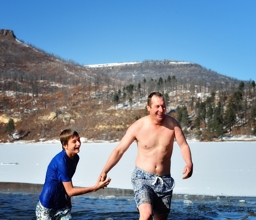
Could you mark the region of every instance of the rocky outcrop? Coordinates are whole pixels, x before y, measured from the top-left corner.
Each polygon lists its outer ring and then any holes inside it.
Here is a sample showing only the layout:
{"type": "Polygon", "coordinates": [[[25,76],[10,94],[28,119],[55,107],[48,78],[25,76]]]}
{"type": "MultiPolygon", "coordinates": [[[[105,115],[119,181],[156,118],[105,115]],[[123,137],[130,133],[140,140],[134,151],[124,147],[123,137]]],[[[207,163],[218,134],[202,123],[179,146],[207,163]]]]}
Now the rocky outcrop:
{"type": "Polygon", "coordinates": [[[66,112],[67,113],[56,114],[56,112],[52,112],[47,115],[41,116],[40,116],[37,118],[41,121],[52,121],[57,119],[62,120],[65,124],[68,123],[75,123],[75,120],[74,120],[72,115],[66,112]]]}
{"type": "Polygon", "coordinates": [[[8,116],[4,114],[2,115],[0,115],[0,123],[7,124],[10,119],[12,118],[15,124],[16,123],[20,121],[22,120],[20,118],[16,118],[8,116]]]}
{"type": "Polygon", "coordinates": [[[51,121],[57,118],[57,116],[55,112],[52,112],[47,115],[41,116],[38,117],[39,120],[44,121],[51,121]]]}
{"type": "Polygon", "coordinates": [[[11,40],[15,40],[16,38],[16,36],[15,36],[13,31],[11,30],[0,29],[0,40],[7,40],[5,39],[11,40]]]}

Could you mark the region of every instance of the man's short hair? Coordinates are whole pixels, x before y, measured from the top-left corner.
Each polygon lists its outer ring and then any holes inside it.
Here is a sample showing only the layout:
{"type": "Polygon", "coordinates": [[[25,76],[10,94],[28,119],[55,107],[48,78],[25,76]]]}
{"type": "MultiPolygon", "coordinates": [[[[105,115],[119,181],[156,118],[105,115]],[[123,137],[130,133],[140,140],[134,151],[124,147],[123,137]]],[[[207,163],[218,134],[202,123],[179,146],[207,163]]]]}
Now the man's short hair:
{"type": "Polygon", "coordinates": [[[61,132],[59,138],[60,136],[60,141],[62,145],[62,149],[63,147],[63,146],[68,144],[68,140],[71,138],[75,137],[79,137],[78,131],[77,133],[75,130],[70,129],[66,129],[61,132]]]}
{"type": "Polygon", "coordinates": [[[148,106],[151,106],[151,100],[153,96],[162,97],[164,99],[163,95],[159,92],[153,92],[149,94],[151,95],[148,96],[147,103],[148,106]]]}

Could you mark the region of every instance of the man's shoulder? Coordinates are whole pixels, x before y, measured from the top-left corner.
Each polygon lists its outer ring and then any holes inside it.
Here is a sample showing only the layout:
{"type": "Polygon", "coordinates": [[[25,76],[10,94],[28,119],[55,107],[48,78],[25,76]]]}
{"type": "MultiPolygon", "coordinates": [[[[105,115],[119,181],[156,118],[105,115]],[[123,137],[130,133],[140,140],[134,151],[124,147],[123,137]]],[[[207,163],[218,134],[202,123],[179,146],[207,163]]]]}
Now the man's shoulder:
{"type": "Polygon", "coordinates": [[[145,122],[149,119],[149,118],[148,114],[147,116],[144,116],[135,121],[133,124],[137,125],[141,124],[145,122]]]}
{"type": "Polygon", "coordinates": [[[179,123],[178,122],[174,117],[167,114],[165,116],[165,120],[164,118],[165,123],[171,124],[174,125],[179,126],[179,123]]]}
{"type": "Polygon", "coordinates": [[[172,121],[176,121],[176,119],[172,116],[168,114],[165,114],[165,119],[168,120],[172,121]]]}
{"type": "Polygon", "coordinates": [[[147,120],[148,122],[148,116],[145,116],[137,120],[129,127],[128,131],[133,133],[133,132],[137,133],[145,124],[147,120]]]}

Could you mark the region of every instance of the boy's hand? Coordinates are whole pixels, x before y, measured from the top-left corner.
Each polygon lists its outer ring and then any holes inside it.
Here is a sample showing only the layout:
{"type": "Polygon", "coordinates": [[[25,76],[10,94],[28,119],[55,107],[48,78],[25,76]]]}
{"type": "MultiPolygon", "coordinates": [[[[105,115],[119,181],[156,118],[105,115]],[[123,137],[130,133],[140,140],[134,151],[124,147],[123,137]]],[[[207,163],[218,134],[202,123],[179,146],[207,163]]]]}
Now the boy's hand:
{"type": "Polygon", "coordinates": [[[109,177],[108,179],[104,180],[106,181],[100,182],[103,186],[103,187],[107,187],[109,184],[111,180],[109,177]]]}
{"type": "Polygon", "coordinates": [[[98,189],[102,188],[107,187],[108,184],[110,183],[111,179],[109,178],[103,181],[102,182],[101,178],[99,178],[97,183],[96,184],[98,189]]]}

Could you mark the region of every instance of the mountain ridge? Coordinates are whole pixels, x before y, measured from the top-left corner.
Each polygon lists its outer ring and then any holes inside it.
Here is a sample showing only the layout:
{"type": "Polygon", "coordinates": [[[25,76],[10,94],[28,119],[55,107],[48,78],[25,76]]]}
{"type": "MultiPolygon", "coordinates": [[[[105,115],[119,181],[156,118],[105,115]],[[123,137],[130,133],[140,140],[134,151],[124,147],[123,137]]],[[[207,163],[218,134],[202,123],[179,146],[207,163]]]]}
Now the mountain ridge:
{"type": "MultiPolygon", "coordinates": [[[[154,90],[162,91],[168,100],[168,109],[175,109],[179,106],[188,106],[192,129],[195,118],[195,99],[204,102],[214,90],[218,99],[222,99],[222,93],[227,94],[239,87],[240,82],[236,79],[219,74],[214,71],[205,68],[196,63],[168,60],[159,61],[155,60],[146,60],[142,62],[123,63],[111,64],[99,64],[95,66],[83,66],[71,60],[67,61],[21,41],[17,39],[13,31],[9,30],[0,30],[0,132],[0,142],[13,141],[17,139],[30,140],[44,140],[56,138],[64,127],[72,127],[80,131],[81,135],[89,139],[114,140],[119,140],[132,122],[147,114],[145,109],[147,94],[154,90]],[[15,130],[9,133],[6,129],[10,119],[14,120],[15,130]],[[14,137],[11,133],[19,134],[14,137]]],[[[248,104],[254,102],[248,99],[248,104]]],[[[174,117],[176,112],[172,110],[174,117]]],[[[247,81],[245,86],[249,86],[247,81]]]]}

